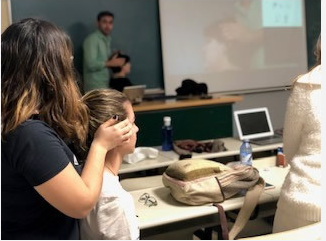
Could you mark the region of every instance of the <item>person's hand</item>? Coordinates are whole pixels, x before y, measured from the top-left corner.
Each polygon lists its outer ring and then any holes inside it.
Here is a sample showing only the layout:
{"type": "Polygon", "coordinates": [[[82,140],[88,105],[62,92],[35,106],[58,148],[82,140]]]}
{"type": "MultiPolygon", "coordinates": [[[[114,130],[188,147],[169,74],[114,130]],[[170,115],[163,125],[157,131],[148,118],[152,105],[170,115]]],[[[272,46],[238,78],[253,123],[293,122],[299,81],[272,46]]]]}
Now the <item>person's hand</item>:
{"type": "Polygon", "coordinates": [[[129,120],[128,118],[125,120],[116,124],[116,120],[112,118],[111,119],[101,125],[97,130],[94,136],[93,143],[97,144],[98,145],[107,151],[111,150],[117,146],[128,142],[132,134],[132,125],[129,120]]]}
{"type": "Polygon", "coordinates": [[[111,59],[106,62],[106,67],[122,67],[124,65],[125,61],[125,59],[124,58],[120,58],[116,57],[119,55],[115,54],[111,59]]]}

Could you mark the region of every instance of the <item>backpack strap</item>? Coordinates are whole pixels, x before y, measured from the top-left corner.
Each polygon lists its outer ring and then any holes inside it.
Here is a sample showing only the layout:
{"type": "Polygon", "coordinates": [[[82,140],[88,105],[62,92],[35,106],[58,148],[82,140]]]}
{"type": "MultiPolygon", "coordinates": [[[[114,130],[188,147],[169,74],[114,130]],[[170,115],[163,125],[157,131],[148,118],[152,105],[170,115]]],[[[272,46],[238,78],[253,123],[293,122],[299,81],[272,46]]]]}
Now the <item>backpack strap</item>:
{"type": "Polygon", "coordinates": [[[251,214],[258,203],[260,195],[264,191],[265,183],[264,179],[260,177],[255,186],[254,186],[247,191],[244,199],[244,203],[236,219],[234,224],[231,229],[229,233],[228,230],[228,226],[226,217],[224,209],[221,205],[217,203],[213,203],[213,205],[217,207],[220,219],[220,223],[222,235],[223,240],[234,240],[237,235],[239,234],[244,227],[248,221],[251,215],[251,214]]]}
{"type": "Polygon", "coordinates": [[[229,240],[228,224],[227,222],[226,215],[224,209],[221,205],[217,203],[214,203],[212,204],[218,208],[218,214],[219,214],[221,230],[222,236],[221,238],[224,240],[229,240]]]}
{"type": "Polygon", "coordinates": [[[264,179],[260,177],[256,185],[249,189],[246,193],[244,201],[244,205],[242,206],[233,226],[232,227],[229,233],[229,239],[232,240],[235,238],[244,227],[249,219],[252,212],[258,203],[260,195],[264,191],[265,183],[264,179]]]}

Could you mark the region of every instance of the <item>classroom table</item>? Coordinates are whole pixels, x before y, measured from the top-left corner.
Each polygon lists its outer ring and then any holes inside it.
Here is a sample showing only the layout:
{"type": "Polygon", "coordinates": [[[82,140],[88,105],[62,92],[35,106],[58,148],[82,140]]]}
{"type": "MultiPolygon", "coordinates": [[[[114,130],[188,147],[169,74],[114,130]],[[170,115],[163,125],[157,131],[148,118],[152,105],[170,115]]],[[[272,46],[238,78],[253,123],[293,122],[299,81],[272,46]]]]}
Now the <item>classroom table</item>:
{"type": "MultiPolygon", "coordinates": [[[[157,146],[153,147],[159,150],[158,158],[154,159],[146,159],[136,163],[131,164],[123,162],[120,168],[119,173],[120,174],[130,173],[140,171],[164,167],[168,166],[178,160],[179,160],[179,155],[173,151],[162,151],[161,146],[157,146]]],[[[221,152],[209,153],[205,152],[201,153],[193,153],[192,158],[203,159],[208,159],[224,157],[235,156],[239,155],[240,147],[242,143],[239,139],[231,137],[227,138],[220,138],[219,140],[223,141],[228,151],[221,152]]],[[[260,145],[251,144],[253,153],[257,152],[270,151],[277,150],[278,147],[282,147],[284,143],[278,143],[274,144],[266,145],[258,146],[260,145]]]]}
{"type": "MultiPolygon", "coordinates": [[[[175,229],[180,228],[180,232],[186,229],[186,227],[180,227],[180,224],[188,225],[192,225],[191,220],[194,221],[196,227],[192,227],[193,229],[210,225],[219,220],[212,220],[212,215],[216,218],[217,208],[211,205],[193,206],[180,203],[173,199],[168,188],[166,188],[162,185],[148,188],[131,191],[130,192],[134,200],[136,210],[139,220],[139,225],[142,234],[148,230],[152,233],[155,231],[159,232],[169,229],[168,226],[175,228],[175,229]],[[147,193],[155,198],[158,204],[157,206],[148,207],[138,201],[139,197],[145,193],[147,193]]],[[[259,171],[261,176],[268,182],[274,185],[275,188],[264,191],[261,195],[258,204],[264,204],[277,201],[280,194],[281,187],[287,173],[288,173],[289,167],[283,168],[275,166],[276,156],[275,156],[253,160],[253,164],[259,171]]],[[[228,211],[240,209],[243,205],[244,197],[240,196],[241,197],[232,198],[225,201],[222,204],[226,212],[228,211]]],[[[146,182],[146,176],[143,180],[146,182]]]]}

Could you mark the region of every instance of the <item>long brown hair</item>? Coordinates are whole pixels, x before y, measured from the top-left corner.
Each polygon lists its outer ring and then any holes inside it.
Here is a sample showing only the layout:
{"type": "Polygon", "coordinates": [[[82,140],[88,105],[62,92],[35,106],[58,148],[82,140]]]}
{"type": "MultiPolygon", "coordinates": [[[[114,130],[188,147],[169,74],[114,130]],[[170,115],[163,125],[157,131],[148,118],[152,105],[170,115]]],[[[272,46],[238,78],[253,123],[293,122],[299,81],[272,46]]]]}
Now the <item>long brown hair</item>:
{"type": "MultiPolygon", "coordinates": [[[[308,72],[309,73],[314,70],[317,66],[321,65],[321,34],[320,34],[315,45],[314,50],[315,59],[316,63],[311,67],[310,68],[308,72]]],[[[294,84],[304,75],[298,75],[293,81],[293,82],[292,89],[294,85],[294,84]]]]}
{"type": "Polygon", "coordinates": [[[89,112],[89,119],[90,117],[89,125],[89,129],[87,141],[87,146],[75,146],[76,149],[81,157],[85,158],[88,151],[91,143],[94,137],[94,135],[99,126],[114,116],[118,116],[118,121],[121,121],[127,118],[127,114],[126,110],[123,105],[128,99],[124,94],[116,90],[110,89],[97,89],[86,93],[82,98],[82,102],[88,106],[89,112]]]}
{"type": "Polygon", "coordinates": [[[53,24],[43,20],[28,18],[20,21],[9,26],[1,36],[1,52],[2,56],[1,67],[1,91],[2,137],[15,129],[34,114],[39,112],[39,119],[47,123],[63,138],[75,139],[83,143],[86,139],[88,128],[88,111],[86,106],[80,101],[81,95],[76,82],[72,59],[73,48],[72,43],[67,34],[53,24]]]}

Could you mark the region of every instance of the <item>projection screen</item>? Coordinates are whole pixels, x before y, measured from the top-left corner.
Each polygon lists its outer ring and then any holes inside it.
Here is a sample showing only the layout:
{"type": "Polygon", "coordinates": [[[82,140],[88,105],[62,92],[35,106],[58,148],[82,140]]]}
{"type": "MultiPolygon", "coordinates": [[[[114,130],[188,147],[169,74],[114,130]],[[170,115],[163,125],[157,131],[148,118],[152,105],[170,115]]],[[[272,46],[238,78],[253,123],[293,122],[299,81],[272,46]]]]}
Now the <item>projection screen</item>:
{"type": "Polygon", "coordinates": [[[209,92],[223,92],[259,90],[289,86],[296,76],[307,71],[307,53],[304,6],[303,0],[160,0],[159,4],[164,78],[165,95],[176,95],[175,89],[181,85],[182,80],[190,78],[198,82],[207,83],[209,92]]]}

